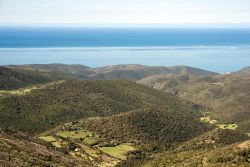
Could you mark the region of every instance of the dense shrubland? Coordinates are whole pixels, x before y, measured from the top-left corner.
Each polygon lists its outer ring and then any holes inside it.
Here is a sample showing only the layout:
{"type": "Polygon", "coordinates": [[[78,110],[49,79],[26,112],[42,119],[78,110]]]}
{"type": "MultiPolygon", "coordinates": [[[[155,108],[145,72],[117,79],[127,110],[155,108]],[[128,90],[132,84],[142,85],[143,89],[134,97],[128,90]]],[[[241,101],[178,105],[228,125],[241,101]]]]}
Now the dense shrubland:
{"type": "Polygon", "coordinates": [[[209,126],[199,121],[192,112],[188,111],[175,110],[172,108],[157,107],[159,108],[147,108],[134,111],[109,117],[98,119],[91,119],[84,122],[83,126],[88,129],[98,134],[103,138],[109,141],[112,140],[117,140],[121,142],[129,142],[142,147],[146,152],[151,152],[168,149],[182,142],[192,138],[210,129],[209,126]]]}
{"type": "Polygon", "coordinates": [[[0,98],[0,125],[12,127],[20,130],[32,132],[32,133],[45,131],[62,123],[88,117],[105,116],[126,112],[133,110],[151,107],[156,111],[161,105],[173,111],[178,115],[184,114],[184,111],[192,112],[194,116],[200,112],[192,109],[198,107],[191,103],[186,102],[170,95],[146,87],[138,84],[127,81],[100,81],[102,80],[94,81],[69,80],[58,84],[51,85],[43,89],[34,90],[27,94],[22,96],[12,95],[0,98]]]}
{"type": "Polygon", "coordinates": [[[12,70],[0,66],[0,129],[0,145],[0,160],[6,166],[11,165],[38,166],[51,165],[94,166],[103,162],[116,163],[122,159],[118,166],[196,166],[248,166],[250,162],[249,149],[249,142],[242,142],[250,138],[240,132],[249,133],[250,128],[249,101],[249,80],[248,69],[244,69],[244,74],[238,73],[227,75],[221,75],[187,67],[179,67],[169,68],[140,66],[136,65],[124,66],[123,65],[93,69],[80,65],[70,66],[54,64],[56,65],[27,65],[22,67],[14,66],[12,70]],[[106,79],[119,78],[133,80],[141,79],[146,76],[150,76],[138,82],[168,92],[166,93],[132,82],[121,80],[78,80],[82,79],[106,79]],[[216,120],[216,124],[210,125],[208,121],[200,121],[201,117],[216,120]],[[220,128],[216,125],[226,126],[235,124],[235,128],[220,128]],[[119,156],[118,160],[113,156],[119,156]],[[49,142],[45,140],[56,140],[49,142]]]}
{"type": "Polygon", "coordinates": [[[45,83],[50,81],[52,80],[38,73],[32,72],[23,72],[11,70],[7,68],[3,67],[0,67],[0,90],[8,90],[17,89],[22,87],[29,86],[34,84],[45,83]]]}

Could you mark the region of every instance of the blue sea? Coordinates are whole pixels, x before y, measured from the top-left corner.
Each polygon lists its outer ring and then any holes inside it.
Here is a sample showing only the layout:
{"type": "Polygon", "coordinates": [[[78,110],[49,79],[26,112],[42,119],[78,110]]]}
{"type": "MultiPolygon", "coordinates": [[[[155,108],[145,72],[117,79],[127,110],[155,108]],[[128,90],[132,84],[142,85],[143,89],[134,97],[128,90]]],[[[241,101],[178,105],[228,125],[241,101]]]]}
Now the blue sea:
{"type": "Polygon", "coordinates": [[[153,28],[107,28],[69,28],[55,27],[51,28],[13,27],[2,27],[0,30],[0,65],[13,64],[35,64],[59,63],[70,64],[81,64],[93,67],[118,64],[141,64],[155,66],[165,66],[186,65],[222,73],[236,71],[246,66],[250,66],[250,29],[246,28],[153,28]]]}

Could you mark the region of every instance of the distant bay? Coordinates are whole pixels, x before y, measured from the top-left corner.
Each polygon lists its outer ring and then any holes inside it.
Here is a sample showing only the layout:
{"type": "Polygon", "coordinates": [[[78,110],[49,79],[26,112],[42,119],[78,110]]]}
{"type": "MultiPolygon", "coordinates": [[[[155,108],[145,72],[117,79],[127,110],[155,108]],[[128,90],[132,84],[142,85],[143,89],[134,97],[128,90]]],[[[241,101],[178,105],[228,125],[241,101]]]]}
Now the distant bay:
{"type": "Polygon", "coordinates": [[[77,64],[87,65],[93,67],[117,64],[142,64],[156,66],[163,66],[186,65],[205,69],[218,72],[228,72],[235,71],[250,65],[250,46],[203,46],[183,47],[178,46],[176,47],[166,47],[146,48],[148,47],[136,48],[109,48],[105,47],[105,48],[50,48],[4,48],[0,49],[0,65],[13,64],[41,64],[54,63],[77,64]]]}
{"type": "Polygon", "coordinates": [[[93,67],[116,64],[142,64],[156,66],[163,66],[186,65],[205,69],[218,72],[229,72],[238,70],[243,67],[250,65],[250,29],[182,29],[146,28],[114,28],[41,28],[6,28],[0,28],[0,65],[11,64],[30,64],[34,63],[39,64],[55,63],[76,64],[83,64],[93,67]]]}

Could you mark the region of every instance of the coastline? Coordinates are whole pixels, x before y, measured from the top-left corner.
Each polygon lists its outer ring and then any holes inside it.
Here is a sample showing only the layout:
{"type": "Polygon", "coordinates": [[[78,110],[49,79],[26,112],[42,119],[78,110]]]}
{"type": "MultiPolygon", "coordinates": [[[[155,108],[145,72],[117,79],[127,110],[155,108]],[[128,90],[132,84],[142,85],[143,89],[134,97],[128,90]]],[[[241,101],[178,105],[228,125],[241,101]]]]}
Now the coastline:
{"type": "Polygon", "coordinates": [[[54,63],[71,64],[81,64],[93,67],[97,67],[118,64],[142,64],[152,66],[168,66],[185,65],[221,73],[226,73],[239,70],[244,67],[249,66],[248,62],[250,62],[250,45],[234,45],[229,46],[221,45],[222,46],[214,45],[195,45],[181,46],[135,47],[71,47],[27,48],[0,48],[1,65],[12,64],[33,64],[37,62],[44,64],[54,63]]]}

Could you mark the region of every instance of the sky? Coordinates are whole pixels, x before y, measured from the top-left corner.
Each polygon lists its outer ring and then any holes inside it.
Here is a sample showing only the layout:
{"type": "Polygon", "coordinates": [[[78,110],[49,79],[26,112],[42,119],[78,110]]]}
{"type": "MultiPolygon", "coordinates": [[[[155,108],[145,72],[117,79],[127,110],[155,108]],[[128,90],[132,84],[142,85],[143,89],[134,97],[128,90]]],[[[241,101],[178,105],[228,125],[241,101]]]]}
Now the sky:
{"type": "Polygon", "coordinates": [[[80,24],[89,25],[96,24],[100,25],[109,24],[179,24],[250,24],[250,0],[0,0],[0,25],[38,25],[57,24],[76,25],[80,24]]]}

